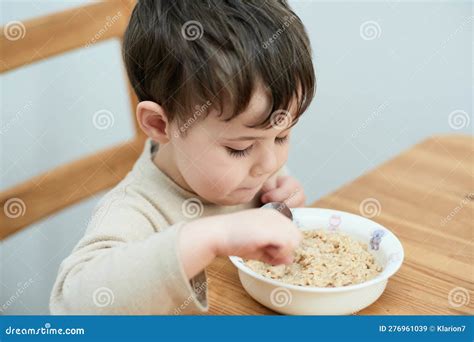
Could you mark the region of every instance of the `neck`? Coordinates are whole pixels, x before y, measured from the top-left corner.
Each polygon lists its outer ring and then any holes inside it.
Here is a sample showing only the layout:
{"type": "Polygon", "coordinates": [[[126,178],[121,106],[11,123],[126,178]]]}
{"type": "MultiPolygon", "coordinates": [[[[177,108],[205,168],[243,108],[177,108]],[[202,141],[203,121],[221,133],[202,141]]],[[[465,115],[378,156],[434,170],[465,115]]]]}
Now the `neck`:
{"type": "Polygon", "coordinates": [[[152,158],[153,163],[164,173],[170,178],[178,185],[182,188],[190,192],[195,193],[189,186],[181,174],[178,168],[171,152],[171,146],[168,144],[158,146],[158,150],[152,158]]]}

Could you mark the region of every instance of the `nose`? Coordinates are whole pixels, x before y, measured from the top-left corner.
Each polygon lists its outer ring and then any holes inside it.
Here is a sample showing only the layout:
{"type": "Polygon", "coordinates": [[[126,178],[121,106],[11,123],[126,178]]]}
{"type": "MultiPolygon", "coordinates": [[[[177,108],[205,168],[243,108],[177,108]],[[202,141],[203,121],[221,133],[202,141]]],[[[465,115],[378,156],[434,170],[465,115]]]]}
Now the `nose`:
{"type": "Polygon", "coordinates": [[[259,177],[266,174],[270,174],[274,172],[277,166],[277,160],[274,152],[270,150],[264,149],[261,154],[257,158],[257,162],[253,166],[250,173],[254,177],[259,177]]]}

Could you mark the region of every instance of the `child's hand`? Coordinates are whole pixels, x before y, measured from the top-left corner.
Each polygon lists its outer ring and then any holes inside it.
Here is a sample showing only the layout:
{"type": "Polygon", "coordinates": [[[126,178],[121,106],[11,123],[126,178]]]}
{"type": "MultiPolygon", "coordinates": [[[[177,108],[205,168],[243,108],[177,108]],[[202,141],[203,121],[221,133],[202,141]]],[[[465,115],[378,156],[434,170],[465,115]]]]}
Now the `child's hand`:
{"type": "Polygon", "coordinates": [[[277,211],[272,209],[251,209],[232,214],[220,216],[222,220],[221,233],[222,238],[220,245],[217,250],[217,254],[226,256],[233,255],[239,256],[243,258],[260,260],[273,265],[293,263],[293,253],[295,248],[300,244],[302,237],[302,233],[292,221],[277,211]]]}
{"type": "Polygon", "coordinates": [[[245,258],[259,260],[275,265],[292,262],[294,249],[298,246],[302,238],[302,233],[292,221],[274,209],[251,209],[224,215],[211,216],[189,222],[182,228],[179,245],[181,259],[188,278],[192,278],[208,265],[217,256],[229,256],[233,255],[245,258]]]}
{"type": "Polygon", "coordinates": [[[306,198],[302,187],[300,183],[294,178],[290,176],[280,176],[275,180],[269,180],[262,186],[261,195],[260,199],[262,203],[275,202],[283,202],[289,207],[301,207],[305,205],[306,198]]]}

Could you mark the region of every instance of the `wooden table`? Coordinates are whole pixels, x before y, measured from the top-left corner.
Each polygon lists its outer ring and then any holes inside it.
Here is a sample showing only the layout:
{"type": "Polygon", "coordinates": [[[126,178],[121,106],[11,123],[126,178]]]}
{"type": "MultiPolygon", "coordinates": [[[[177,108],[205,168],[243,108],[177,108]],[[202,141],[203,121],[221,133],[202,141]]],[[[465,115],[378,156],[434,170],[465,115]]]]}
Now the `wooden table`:
{"type": "MultiPolygon", "coordinates": [[[[474,224],[473,212],[474,190],[474,137],[452,135],[431,137],[370,172],[315,202],[310,206],[336,209],[359,214],[359,205],[365,198],[376,198],[381,204],[381,212],[374,220],[390,229],[401,241],[405,250],[405,259],[402,267],[389,281],[385,292],[374,304],[358,313],[364,315],[434,315],[473,314],[474,286],[473,238],[474,224]],[[470,303],[457,307],[456,298],[452,298],[454,306],[448,300],[450,292],[459,288],[469,291],[470,303]]],[[[252,299],[241,286],[236,268],[225,258],[218,258],[207,269],[209,280],[209,314],[277,314],[252,299]]]]}

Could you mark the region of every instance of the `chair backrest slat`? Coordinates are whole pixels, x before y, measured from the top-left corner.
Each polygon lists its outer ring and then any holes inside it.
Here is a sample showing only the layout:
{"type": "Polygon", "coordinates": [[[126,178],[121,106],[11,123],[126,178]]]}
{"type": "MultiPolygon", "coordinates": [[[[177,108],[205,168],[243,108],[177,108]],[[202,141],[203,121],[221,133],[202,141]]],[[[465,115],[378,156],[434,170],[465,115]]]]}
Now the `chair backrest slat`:
{"type": "MultiPolygon", "coordinates": [[[[128,173],[142,150],[145,137],[135,120],[135,110],[138,101],[130,84],[128,84],[133,122],[135,123],[135,137],[129,141],[55,168],[0,192],[0,241],[37,221],[45,218],[66,207],[115,185],[128,173]]],[[[122,37],[135,2],[134,0],[117,0],[92,4],[21,22],[13,22],[0,29],[0,73],[7,72],[28,64],[54,56],[74,49],[83,48],[107,39],[116,38],[122,42],[122,37]]]]}
{"type": "Polygon", "coordinates": [[[8,24],[0,31],[1,60],[0,73],[75,49],[89,46],[97,42],[113,38],[121,38],[128,22],[133,3],[129,1],[111,1],[92,4],[67,10],[63,12],[53,14],[20,22],[8,24]]]}

